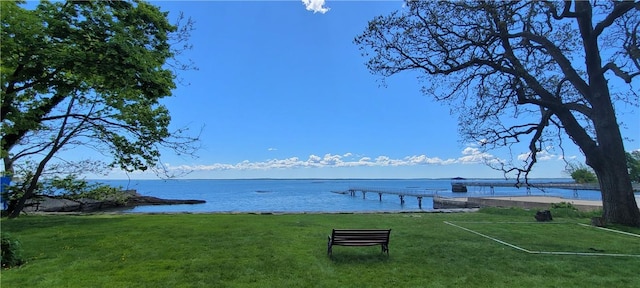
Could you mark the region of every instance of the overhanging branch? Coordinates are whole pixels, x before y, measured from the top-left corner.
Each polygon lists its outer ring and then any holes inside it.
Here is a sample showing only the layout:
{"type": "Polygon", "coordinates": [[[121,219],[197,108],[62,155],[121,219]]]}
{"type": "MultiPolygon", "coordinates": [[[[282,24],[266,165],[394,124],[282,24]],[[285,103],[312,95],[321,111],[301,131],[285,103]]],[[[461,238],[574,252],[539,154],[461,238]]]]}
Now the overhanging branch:
{"type": "Polygon", "coordinates": [[[640,2],[628,1],[614,1],[614,7],[612,11],[606,16],[604,20],[598,23],[593,30],[593,32],[596,37],[602,34],[603,30],[613,24],[616,19],[617,19],[632,9],[640,9],[640,2]]]}
{"type": "Polygon", "coordinates": [[[633,73],[629,73],[624,71],[614,63],[613,62],[609,62],[603,67],[602,72],[603,73],[604,73],[609,70],[611,70],[617,76],[625,81],[625,83],[631,83],[633,78],[639,75],[640,75],[640,72],[633,73]]]}

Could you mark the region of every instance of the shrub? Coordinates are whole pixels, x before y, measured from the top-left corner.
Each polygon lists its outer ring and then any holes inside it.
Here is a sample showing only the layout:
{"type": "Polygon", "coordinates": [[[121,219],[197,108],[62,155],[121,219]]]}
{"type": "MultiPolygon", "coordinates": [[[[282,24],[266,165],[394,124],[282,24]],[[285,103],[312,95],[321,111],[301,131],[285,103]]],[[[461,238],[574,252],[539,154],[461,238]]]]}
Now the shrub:
{"type": "Polygon", "coordinates": [[[78,179],[76,175],[71,174],[64,177],[56,177],[43,181],[43,194],[54,196],[61,196],[68,199],[77,200],[83,198],[87,198],[97,200],[111,200],[121,204],[124,204],[129,196],[123,192],[121,187],[113,187],[99,183],[94,183],[92,184],[83,179],[78,179]]]}
{"type": "Polygon", "coordinates": [[[581,168],[576,170],[571,173],[571,177],[578,183],[596,183],[597,181],[596,175],[590,170],[585,168],[581,168]]]}
{"type": "Polygon", "coordinates": [[[17,239],[13,238],[10,234],[4,232],[0,233],[1,243],[1,253],[0,260],[2,268],[9,268],[13,267],[18,266],[24,263],[22,256],[22,248],[20,243],[17,239]]]}
{"type": "Polygon", "coordinates": [[[555,203],[551,204],[551,211],[553,216],[568,218],[589,218],[603,215],[601,210],[593,211],[587,211],[589,212],[579,210],[574,206],[570,203],[566,202],[561,202],[559,203],[555,203]]]}
{"type": "Polygon", "coordinates": [[[597,183],[598,180],[593,170],[589,167],[583,164],[579,163],[568,163],[565,172],[566,173],[571,176],[572,179],[577,183],[583,184],[586,183],[597,183]]]}
{"type": "Polygon", "coordinates": [[[552,209],[567,209],[577,211],[577,207],[576,209],[571,203],[565,202],[562,202],[558,203],[553,203],[551,206],[552,209]]]}

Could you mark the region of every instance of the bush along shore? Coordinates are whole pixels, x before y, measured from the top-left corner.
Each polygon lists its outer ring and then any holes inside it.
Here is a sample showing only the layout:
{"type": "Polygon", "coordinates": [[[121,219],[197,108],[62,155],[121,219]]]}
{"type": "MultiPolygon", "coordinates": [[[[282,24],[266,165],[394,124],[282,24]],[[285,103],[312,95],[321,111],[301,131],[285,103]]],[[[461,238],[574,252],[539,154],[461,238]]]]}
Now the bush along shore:
{"type": "Polygon", "coordinates": [[[145,196],[141,195],[134,190],[122,191],[122,197],[111,197],[101,200],[87,198],[73,199],[61,196],[52,196],[40,195],[31,199],[27,200],[26,204],[23,211],[27,213],[34,212],[93,212],[106,210],[117,209],[146,205],[167,205],[190,204],[201,204],[207,202],[203,200],[193,200],[165,199],[149,196],[145,196]]]}

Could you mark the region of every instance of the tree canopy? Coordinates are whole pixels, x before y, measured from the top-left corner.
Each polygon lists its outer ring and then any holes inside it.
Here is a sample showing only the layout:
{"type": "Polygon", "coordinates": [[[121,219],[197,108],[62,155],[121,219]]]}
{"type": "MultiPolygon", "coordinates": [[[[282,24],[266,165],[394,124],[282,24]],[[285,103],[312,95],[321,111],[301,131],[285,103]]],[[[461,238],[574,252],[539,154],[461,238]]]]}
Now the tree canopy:
{"type": "Polygon", "coordinates": [[[577,183],[597,183],[597,179],[595,174],[593,173],[591,169],[582,165],[577,165],[579,166],[570,167],[568,170],[570,173],[571,178],[577,183]]]}
{"type": "Polygon", "coordinates": [[[626,166],[624,143],[616,117],[615,102],[638,106],[637,79],[640,74],[640,2],[625,1],[408,1],[403,9],[386,16],[380,16],[370,21],[367,29],[354,40],[368,59],[367,67],[374,73],[387,77],[407,71],[417,72],[424,85],[421,91],[437,100],[450,103],[459,114],[460,131],[464,138],[488,149],[505,147],[516,151],[523,143],[528,151],[524,164],[501,162],[490,163],[493,167],[526,179],[533,168],[539,154],[554,146],[562,150],[563,135],[567,135],[584,153],[586,161],[598,177],[603,197],[604,217],[610,222],[640,226],[640,213],[636,204],[626,166]],[[621,83],[612,94],[612,83],[621,83]]]}
{"type": "Polygon", "coordinates": [[[108,155],[113,159],[111,165],[127,171],[145,170],[158,164],[161,147],[167,147],[179,153],[192,153],[197,138],[182,134],[185,130],[169,131],[170,117],[169,110],[158,101],[173,94],[176,75],[174,57],[181,48],[174,45],[188,39],[189,27],[172,25],[167,18],[169,14],[144,1],[86,1],[42,2],[34,9],[25,9],[20,2],[1,1],[1,8],[1,105],[2,136],[0,153],[3,158],[5,173],[13,173],[15,163],[22,162],[37,162],[34,184],[51,159],[62,151],[84,146],[108,155]]]}

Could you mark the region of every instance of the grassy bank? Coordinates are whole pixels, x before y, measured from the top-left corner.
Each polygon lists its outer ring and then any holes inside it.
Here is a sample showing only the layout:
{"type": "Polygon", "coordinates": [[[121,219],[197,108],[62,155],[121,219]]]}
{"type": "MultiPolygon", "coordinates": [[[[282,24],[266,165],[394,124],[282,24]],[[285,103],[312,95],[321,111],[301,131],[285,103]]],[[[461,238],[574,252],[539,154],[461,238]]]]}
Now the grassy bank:
{"type": "MultiPolygon", "coordinates": [[[[640,255],[640,238],[582,226],[576,223],[588,223],[587,219],[555,218],[552,224],[537,224],[532,216],[533,212],[506,212],[502,210],[497,213],[421,214],[226,215],[206,214],[151,215],[35,216],[24,217],[14,220],[2,220],[2,231],[9,232],[22,242],[27,263],[21,267],[2,271],[1,280],[2,287],[393,287],[640,287],[640,257],[557,255],[529,254],[469,231],[473,231],[531,251],[560,251],[588,253],[640,255]],[[326,254],[326,242],[332,228],[391,228],[390,256],[381,255],[379,247],[334,247],[334,255],[330,259],[326,254]]],[[[639,235],[640,229],[625,229],[639,235]]]]}

